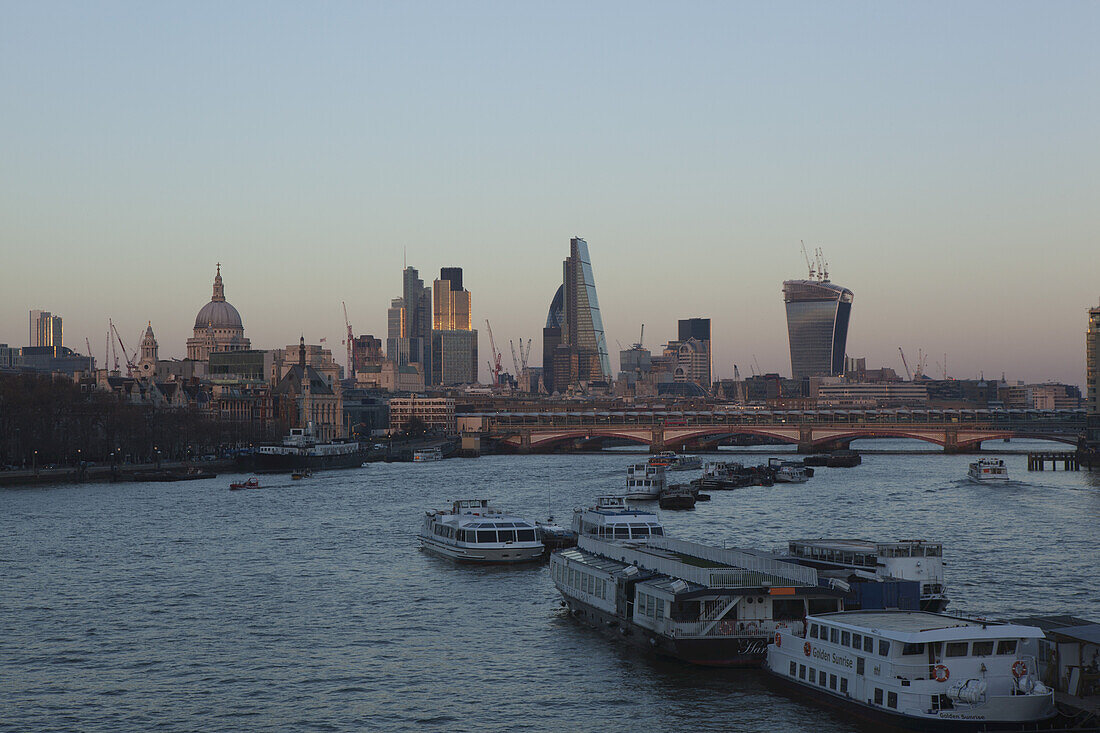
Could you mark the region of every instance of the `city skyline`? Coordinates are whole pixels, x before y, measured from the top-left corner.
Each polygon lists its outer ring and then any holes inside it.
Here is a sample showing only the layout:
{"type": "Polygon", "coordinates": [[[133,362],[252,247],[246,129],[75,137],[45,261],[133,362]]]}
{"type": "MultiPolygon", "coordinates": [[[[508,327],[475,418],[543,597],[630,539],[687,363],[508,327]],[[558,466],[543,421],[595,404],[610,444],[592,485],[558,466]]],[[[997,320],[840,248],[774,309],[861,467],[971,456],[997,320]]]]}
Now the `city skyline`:
{"type": "Polygon", "coordinates": [[[215,261],[232,273],[232,300],[248,317],[248,335],[257,347],[278,348],[301,334],[339,344],[345,300],[355,332],[381,338],[403,247],[424,273],[453,262],[478,294],[473,323],[490,320],[499,340],[533,338],[539,364],[547,293],[557,286],[560,243],[574,232],[590,242],[609,352],[632,343],[642,322],[650,349],[676,338],[674,319],[687,312],[712,318],[715,378],[758,360],[763,370],[790,373],[780,282],[801,275],[799,239],[830,254],[835,278],[859,296],[848,336],[848,354],[901,371],[897,350],[930,352],[929,372],[946,351],[952,376],[1084,382],[1084,314],[1097,298],[1099,224],[1092,216],[1100,154],[1091,140],[1100,112],[1090,83],[1097,56],[1088,32],[1100,17],[1094,7],[1005,4],[964,7],[635,7],[630,15],[579,6],[499,12],[501,6],[386,8],[338,7],[325,16],[289,6],[234,6],[217,19],[200,7],[181,13],[137,5],[112,13],[70,5],[64,13],[26,4],[4,8],[2,91],[21,103],[5,116],[6,173],[0,183],[0,237],[5,251],[0,342],[21,347],[30,308],[64,316],[66,343],[82,353],[86,336],[100,360],[109,317],[131,345],[151,319],[164,357],[180,357],[215,261]],[[288,38],[299,52],[285,57],[288,38]]]}

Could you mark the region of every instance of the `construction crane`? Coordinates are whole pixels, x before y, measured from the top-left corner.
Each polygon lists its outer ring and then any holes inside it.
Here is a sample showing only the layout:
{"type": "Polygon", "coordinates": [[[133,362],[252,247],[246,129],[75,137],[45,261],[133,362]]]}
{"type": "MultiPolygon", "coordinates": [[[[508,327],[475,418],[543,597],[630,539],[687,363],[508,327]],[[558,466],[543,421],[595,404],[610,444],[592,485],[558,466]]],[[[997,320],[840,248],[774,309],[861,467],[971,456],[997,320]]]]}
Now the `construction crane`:
{"type": "Polygon", "coordinates": [[[499,385],[499,376],[503,370],[502,365],[502,359],[501,354],[497,351],[493,334],[489,320],[485,319],[490,341],[493,359],[489,364],[493,378],[492,385],[499,385]]]}
{"type": "MultiPolygon", "coordinates": [[[[514,367],[517,379],[521,373],[520,361],[513,340],[509,338],[509,343],[514,367]]],[[[521,352],[522,350],[522,340],[521,342],[521,352]]]]}
{"type": "Polygon", "coordinates": [[[521,365],[523,369],[527,368],[530,352],[532,345],[532,339],[529,338],[525,349],[521,338],[520,343],[520,351],[521,365]]]}
{"type": "Polygon", "coordinates": [[[915,379],[921,379],[925,377],[929,355],[921,349],[918,349],[918,360],[915,372],[915,379]]]}
{"type": "Polygon", "coordinates": [[[92,358],[93,354],[90,344],[90,341],[87,336],[86,339],[86,344],[88,356],[92,358]]]}
{"type": "Polygon", "coordinates": [[[908,365],[904,352],[899,345],[898,349],[909,381],[912,381],[913,378],[908,365]]]}
{"type": "Polygon", "coordinates": [[[815,277],[815,268],[809,256],[803,240],[800,240],[802,253],[806,262],[808,269],[808,279],[812,281],[815,277]]]}
{"type": "Polygon", "coordinates": [[[350,378],[354,379],[355,375],[354,354],[354,341],[353,330],[348,317],[346,306],[346,302],[342,301],[343,309],[345,318],[346,332],[346,336],[347,362],[350,378]]]}
{"type": "MultiPolygon", "coordinates": [[[[136,369],[135,360],[137,356],[137,352],[131,357],[126,348],[117,329],[109,319],[109,326],[122,350],[127,366],[127,376],[132,377],[136,369]]],[[[115,371],[119,370],[118,356],[116,351],[114,361],[115,367],[115,371]]]]}
{"type": "Polygon", "coordinates": [[[753,357],[753,361],[755,365],[755,374],[763,375],[763,373],[756,356],[754,353],[753,357]]]}
{"type": "Polygon", "coordinates": [[[644,339],[644,322],[641,326],[639,340],[634,346],[635,348],[640,349],[643,347],[644,339]]]}

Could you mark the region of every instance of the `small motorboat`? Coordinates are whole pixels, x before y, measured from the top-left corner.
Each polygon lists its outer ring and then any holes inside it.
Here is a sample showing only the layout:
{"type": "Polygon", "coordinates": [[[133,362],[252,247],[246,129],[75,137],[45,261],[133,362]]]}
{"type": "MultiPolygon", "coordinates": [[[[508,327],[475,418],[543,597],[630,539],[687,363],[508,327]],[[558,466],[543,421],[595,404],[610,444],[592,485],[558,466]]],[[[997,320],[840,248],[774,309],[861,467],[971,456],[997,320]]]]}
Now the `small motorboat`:
{"type": "Polygon", "coordinates": [[[682,485],[674,485],[662,491],[659,498],[659,506],[663,509],[690,509],[694,508],[696,501],[696,496],[689,487],[682,485]]]}
{"type": "Polygon", "coordinates": [[[256,489],[260,488],[259,480],[255,477],[251,477],[247,481],[241,482],[235,482],[230,484],[230,490],[252,489],[256,489]]]}
{"type": "Polygon", "coordinates": [[[299,480],[312,477],[312,471],[307,468],[305,469],[293,472],[291,475],[292,480],[299,480]]]}

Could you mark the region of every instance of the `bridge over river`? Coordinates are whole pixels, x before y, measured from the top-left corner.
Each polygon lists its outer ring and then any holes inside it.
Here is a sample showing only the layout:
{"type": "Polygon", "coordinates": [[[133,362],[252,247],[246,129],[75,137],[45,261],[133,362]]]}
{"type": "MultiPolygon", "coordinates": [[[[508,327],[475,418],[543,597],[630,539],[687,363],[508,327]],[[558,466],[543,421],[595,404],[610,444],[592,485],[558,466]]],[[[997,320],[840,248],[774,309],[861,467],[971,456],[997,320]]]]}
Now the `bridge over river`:
{"type": "Polygon", "coordinates": [[[1085,433],[1085,410],[950,409],[814,410],[718,409],[709,411],[632,410],[608,411],[483,412],[460,415],[463,431],[480,434],[501,448],[524,452],[538,452],[594,446],[607,442],[634,443],[647,446],[651,451],[713,447],[741,436],[753,436],[768,442],[797,444],[799,452],[806,453],[846,448],[854,439],[911,438],[939,445],[947,452],[979,451],[982,442],[1015,438],[1042,439],[1077,445],[1085,433]]]}

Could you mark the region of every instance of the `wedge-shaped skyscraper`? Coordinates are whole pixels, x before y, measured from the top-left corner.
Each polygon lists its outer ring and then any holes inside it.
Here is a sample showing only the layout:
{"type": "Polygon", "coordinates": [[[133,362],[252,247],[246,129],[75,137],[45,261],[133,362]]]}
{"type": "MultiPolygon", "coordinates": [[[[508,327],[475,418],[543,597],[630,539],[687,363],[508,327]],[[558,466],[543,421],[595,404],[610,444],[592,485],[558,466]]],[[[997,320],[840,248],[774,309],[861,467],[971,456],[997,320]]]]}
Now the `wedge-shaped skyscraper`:
{"type": "Polygon", "coordinates": [[[825,276],[818,279],[784,281],[783,288],[788,328],[792,373],[794,379],[816,376],[834,376],[843,374],[849,318],[854,295],[852,291],[832,283],[825,276]]]}

